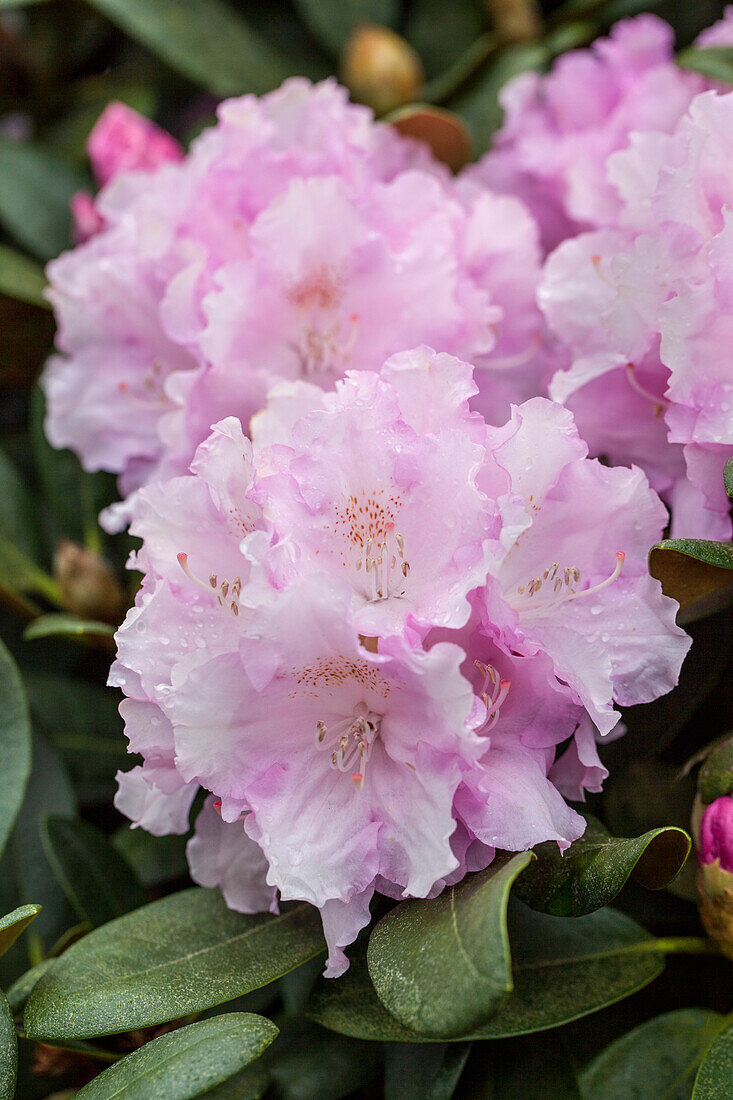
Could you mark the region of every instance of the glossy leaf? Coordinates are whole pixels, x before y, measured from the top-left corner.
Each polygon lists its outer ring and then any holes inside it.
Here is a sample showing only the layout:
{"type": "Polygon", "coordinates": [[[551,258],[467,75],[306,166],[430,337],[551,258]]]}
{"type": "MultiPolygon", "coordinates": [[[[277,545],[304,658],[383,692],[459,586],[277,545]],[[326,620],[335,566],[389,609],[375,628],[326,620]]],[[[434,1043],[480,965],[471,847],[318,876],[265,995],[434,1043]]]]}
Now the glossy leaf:
{"type": "Polygon", "coordinates": [[[389,1045],[386,1052],[385,1081],[385,1100],[451,1100],[456,1091],[471,1049],[471,1043],[440,1044],[395,1043],[389,1045]]]}
{"type": "Polygon", "coordinates": [[[733,457],[727,461],[727,462],[724,468],[724,486],[729,499],[733,501],[733,457]]]}
{"type": "Polygon", "coordinates": [[[471,139],[463,120],[457,115],[443,109],[424,104],[415,104],[403,108],[384,118],[403,136],[414,138],[428,145],[436,159],[445,164],[454,172],[458,172],[471,157],[471,139]]]}
{"type": "Polygon", "coordinates": [[[533,857],[527,852],[495,860],[487,870],[466,877],[457,885],[446,888],[435,900],[407,900],[390,911],[376,926],[371,935],[367,956],[370,976],[381,1001],[396,1019],[417,1033],[442,1038],[466,1034],[486,1020],[512,986],[511,963],[506,924],[506,912],[509,892],[514,881],[533,857]]]}
{"type": "Polygon", "coordinates": [[[135,829],[130,826],[124,826],[113,836],[113,844],[135,871],[139,880],[145,885],[154,885],[187,875],[188,867],[186,856],[187,837],[178,835],[154,836],[141,829],[135,829]]]}
{"type": "Polygon", "coordinates": [[[227,96],[249,91],[261,93],[276,87],[289,73],[281,58],[247,23],[230,5],[222,0],[186,0],[185,5],[178,0],[90,0],[93,6],[128,34],[142,43],[176,70],[216,95],[227,96]]]}
{"type": "Polygon", "coordinates": [[[692,1096],[692,1100],[730,1100],[733,1077],[733,1026],[728,1021],[728,1026],[716,1036],[705,1056],[695,1080],[692,1096]]]}
{"type": "Polygon", "coordinates": [[[360,1088],[367,1088],[381,1072],[380,1050],[370,1044],[355,1042],[299,1019],[286,1022],[268,1057],[270,1074],[280,1100],[339,1100],[360,1088]]]}
{"type": "Polygon", "coordinates": [[[51,958],[46,958],[22,974],[12,984],[7,991],[7,998],[13,1015],[18,1014],[24,1006],[31,991],[40,978],[55,961],[51,958]]]}
{"type": "Polygon", "coordinates": [[[267,1090],[270,1082],[270,1077],[265,1064],[265,1060],[261,1059],[249,1065],[239,1072],[220,1084],[209,1090],[204,1094],[206,1100],[260,1100],[267,1090]]]}
{"type": "Polygon", "coordinates": [[[48,950],[61,934],[75,922],[74,916],[45,856],[40,836],[40,820],[46,813],[73,814],[76,810],[75,797],[63,764],[57,754],[44,738],[34,732],[32,753],[33,764],[25,798],[0,866],[0,904],[7,910],[19,906],[31,898],[42,907],[28,932],[2,959],[3,969],[13,961],[9,974],[5,971],[5,979],[12,981],[28,967],[27,959],[35,963],[39,949],[48,950]]]}
{"type": "Polygon", "coordinates": [[[319,912],[305,903],[286,907],[279,917],[265,914],[246,916],[228,910],[219,892],[197,888],[173,894],[104,925],[71,947],[39,982],[26,1005],[25,1026],[29,1037],[51,1040],[94,1037],[157,1024],[218,1005],[275,980],[324,948],[319,912]]]}
{"type": "Polygon", "coordinates": [[[563,855],[554,843],[541,844],[536,850],[537,860],[516,883],[515,894],[532,908],[557,916],[574,917],[585,915],[612,903],[631,875],[648,889],[660,889],[668,885],[679,873],[690,851],[691,840],[683,830],[673,827],[650,830],[637,838],[613,837],[598,820],[588,815],[586,832],[563,855]]]}
{"type": "Polygon", "coordinates": [[[104,639],[114,637],[114,627],[107,623],[81,619],[75,616],[61,613],[50,613],[39,617],[29,624],[24,633],[24,637],[27,641],[50,637],[65,637],[80,641],[104,639]]]}
{"type": "Polygon", "coordinates": [[[328,50],[335,54],[339,54],[345,43],[356,28],[362,24],[376,24],[395,27],[400,13],[400,0],[295,0],[295,4],[306,25],[328,50]]]}
{"type": "Polygon", "coordinates": [[[728,736],[714,747],[704,760],[699,770],[697,782],[698,792],[703,803],[707,805],[711,803],[721,796],[733,792],[733,736],[728,736]]]}
{"type": "Polygon", "coordinates": [[[83,1100],[110,1100],[114,1097],[124,1096],[125,1100],[149,1100],[154,1097],[164,1100],[186,1100],[198,1096],[230,1077],[261,1054],[277,1035],[279,1029],[267,1019],[250,1013],[228,1013],[194,1023],[154,1039],[106,1069],[75,1095],[83,1100]]]}
{"type": "MultiPolygon", "coordinates": [[[[514,989],[485,1024],[462,1039],[496,1039],[553,1028],[598,1010],[627,997],[653,980],[662,970],[665,962],[652,937],[627,916],[609,908],[572,920],[537,913],[517,902],[510,909],[509,931],[513,958],[514,989]]],[[[321,981],[309,1005],[309,1015],[323,1026],[357,1038],[386,1041],[426,1042],[432,1038],[407,1029],[383,1007],[369,979],[365,964],[357,955],[349,971],[336,982],[321,981]]]]}
{"type": "Polygon", "coordinates": [[[451,109],[462,117],[467,126],[471,138],[474,155],[481,155],[489,146],[492,136],[501,123],[503,114],[499,101],[499,93],[507,81],[525,71],[543,68],[549,59],[548,48],[542,43],[532,43],[508,47],[492,54],[489,61],[449,102],[451,109]]]}
{"type": "Polygon", "coordinates": [[[676,620],[682,625],[723,608],[733,600],[733,545],[727,543],[693,539],[665,540],[651,549],[649,557],[650,574],[661,582],[664,593],[678,601],[681,606],[676,620]]]}
{"type": "Polygon", "coordinates": [[[86,177],[55,153],[27,142],[18,142],[0,137],[0,224],[24,247],[40,260],[48,260],[70,246],[70,231],[71,219],[69,203],[73,194],[87,185],[86,177]]]}
{"type": "Polygon", "coordinates": [[[40,905],[27,904],[19,907],[10,913],[0,918],[0,955],[4,954],[33,919],[37,916],[41,909],[40,905]]]}
{"type": "Polygon", "coordinates": [[[0,770],[0,853],[2,853],[21,807],[31,770],[31,736],[29,710],[25,693],[16,664],[4,644],[0,640],[0,759],[2,763],[0,770]]]}
{"type": "MultiPolygon", "coordinates": [[[[73,780],[78,797],[82,803],[110,801],[116,792],[115,773],[119,768],[127,769],[131,764],[123,734],[123,724],[118,711],[119,695],[117,691],[72,676],[35,671],[25,673],[25,683],[32,716],[55,747],[61,754],[73,780]]],[[[153,838],[142,830],[136,830],[134,835],[152,841],[180,840],[180,838],[153,838]]]]}
{"type": "Polygon", "coordinates": [[[675,1011],[652,1019],[624,1035],[599,1054],[582,1074],[581,1081],[584,1100],[616,1100],[621,1096],[626,1100],[646,1100],[650,1097],[663,1097],[667,1100],[689,1100],[697,1067],[721,1026],[722,1016],[709,1010],[692,1008],[675,1011]]]}
{"type": "Polygon", "coordinates": [[[0,991],[0,1100],[14,1100],[17,1073],[17,1041],[15,1027],[5,994],[0,991]]]}
{"type": "Polygon", "coordinates": [[[43,295],[46,281],[43,271],[40,266],[21,253],[5,245],[0,245],[0,293],[21,301],[47,309],[51,307],[43,295]]]}
{"type": "Polygon", "coordinates": [[[726,46],[713,46],[704,48],[687,47],[678,54],[677,61],[681,67],[701,74],[712,80],[729,84],[733,84],[733,48],[726,46]]]}
{"type": "Polygon", "coordinates": [[[93,929],[145,904],[148,898],[130,866],[99,829],[78,819],[48,815],[42,823],[42,836],[46,855],[67,897],[80,919],[87,922],[93,929]]]}

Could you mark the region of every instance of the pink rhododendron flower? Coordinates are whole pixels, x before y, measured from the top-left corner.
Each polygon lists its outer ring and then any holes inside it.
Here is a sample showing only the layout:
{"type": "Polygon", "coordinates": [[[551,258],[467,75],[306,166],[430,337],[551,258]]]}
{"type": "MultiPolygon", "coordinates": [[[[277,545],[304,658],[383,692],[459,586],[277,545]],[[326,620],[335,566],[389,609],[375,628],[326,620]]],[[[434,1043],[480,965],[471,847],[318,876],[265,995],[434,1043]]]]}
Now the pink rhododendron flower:
{"type": "Polygon", "coordinates": [[[128,696],[122,706],[132,750],[143,754],[144,764],[121,779],[117,805],[146,829],[185,831],[185,813],[199,785],[211,793],[188,848],[192,876],[205,886],[220,885],[229,905],[244,912],[274,908],[278,898],[306,900],[319,907],[330,951],[326,974],[336,976],[349,964],[343,951],[367,922],[374,890],[396,897],[431,897],[466,873],[490,864],[496,848],[522,850],[547,839],[566,847],[583,832],[584,820],[563,801],[599,788],[605,773],[595,743],[617,726],[615,706],[654,698],[674,685],[689,641],[673,622],[676,606],[646,574],[646,549],[661,533],[666,513],[638,470],[608,469],[587,458],[569,412],[540,398],[516,408],[504,428],[490,428],[468,407],[475,390],[467,364],[422,347],[391,358],[380,372],[348,372],[329,394],[301,381],[279,384],[254,424],[252,445],[233,416],[219,423],[197,452],[190,474],[141,489],[132,531],[144,540],[135,564],[147,574],[134,606],[118,634],[118,657],[111,679],[128,696]]]}
{"type": "Polygon", "coordinates": [[[550,394],[573,408],[582,433],[595,453],[605,454],[614,462],[638,462],[672,505],[673,535],[719,538],[730,537],[729,504],[722,483],[722,467],[733,452],[733,374],[729,366],[732,238],[728,209],[731,199],[733,95],[710,92],[697,97],[672,134],[636,134],[629,149],[610,158],[608,171],[622,202],[618,227],[584,234],[560,246],[548,261],[539,297],[551,326],[572,351],[573,366],[553,379],[550,394]]]}
{"type": "MultiPolygon", "coordinates": [[[[674,61],[672,27],[654,16],[646,14],[617,23],[607,38],[598,38],[590,48],[571,51],[561,56],[549,74],[525,73],[511,80],[500,93],[506,117],[491,150],[470,173],[496,190],[520,197],[528,206],[540,225],[547,250],[581,230],[614,224],[619,214],[619,197],[605,174],[609,155],[628,146],[636,131],[671,132],[695,95],[710,85],[701,76],[681,70],[674,61]]],[[[704,33],[700,45],[733,45],[733,19],[728,11],[726,19],[704,33]]]]}
{"type": "MultiPolygon", "coordinates": [[[[424,342],[471,360],[478,366],[476,408],[495,423],[505,417],[510,400],[521,400],[541,390],[558,363],[536,300],[541,258],[535,224],[518,199],[494,195],[470,180],[453,181],[426,149],[373,119],[367,109],[347,103],[344,91],[331,82],[315,86],[296,78],[262,100],[249,96],[220,105],[218,125],[196,139],[185,161],[164,160],[149,172],[118,172],[102,190],[96,206],[106,228],[49,265],[50,292],[58,320],[58,353],[43,378],[48,404],[47,432],[54,445],[73,447],[87,468],[117,471],[123,497],[152,479],[183,473],[214,422],[235,414],[246,429],[274,382],[303,380],[329,390],[347,369],[367,369],[397,351],[424,342]]],[[[123,508],[107,520],[118,525],[127,517],[123,508]]]]}

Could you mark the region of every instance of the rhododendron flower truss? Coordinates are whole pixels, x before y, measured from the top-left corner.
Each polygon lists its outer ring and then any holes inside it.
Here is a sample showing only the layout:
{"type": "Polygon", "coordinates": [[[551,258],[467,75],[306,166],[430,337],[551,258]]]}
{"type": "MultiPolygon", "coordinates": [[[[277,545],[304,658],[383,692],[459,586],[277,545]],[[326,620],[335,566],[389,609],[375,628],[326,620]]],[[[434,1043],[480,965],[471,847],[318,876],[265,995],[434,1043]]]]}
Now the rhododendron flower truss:
{"type": "Polygon", "coordinates": [[[635,135],[631,148],[610,158],[608,172],[623,201],[620,228],[585,234],[560,246],[548,261],[539,299],[553,329],[572,351],[572,367],[555,375],[549,392],[574,410],[582,433],[592,449],[616,462],[638,461],[672,506],[672,536],[728,538],[730,534],[729,502],[723,487],[722,470],[733,451],[733,378],[729,364],[731,280],[730,173],[733,156],[730,137],[733,114],[733,95],[710,92],[696,98],[672,135],[649,133],[635,135]]]}
{"type": "MultiPolygon", "coordinates": [[[[148,481],[185,473],[199,444],[221,418],[235,414],[245,429],[276,380],[303,380],[329,390],[350,369],[371,369],[397,350],[425,342],[478,364],[479,408],[490,420],[504,420],[510,403],[543,390],[557,362],[535,295],[542,270],[535,222],[516,198],[496,195],[469,180],[453,180],[423,146],[374,121],[367,109],[350,104],[336,84],[293,80],[261,100],[248,96],[221,104],[218,124],[195,141],[184,160],[162,134],[126,110],[106,112],[91,138],[90,152],[104,186],[92,208],[81,198],[77,212],[92,239],[49,265],[50,297],[58,318],[58,350],[44,375],[50,441],[76,450],[87,468],[118,472],[123,498],[148,481]]],[[[124,506],[107,514],[105,523],[116,528],[130,519],[124,506]]]]}
{"type": "MultiPolygon", "coordinates": [[[[582,230],[616,224],[620,211],[619,197],[605,171],[610,154],[629,147],[637,131],[671,132],[695,96],[711,84],[700,75],[679,68],[674,57],[674,34],[669,24],[649,14],[619,22],[606,38],[598,38],[590,48],[574,50],[560,57],[549,74],[524,73],[507,83],[499,96],[506,116],[490,151],[469,174],[495,190],[520,197],[538,221],[547,250],[582,230]]],[[[730,46],[733,42],[733,17],[729,8],[724,19],[700,36],[700,45],[730,46]]]]}
{"type": "Polygon", "coordinates": [[[185,831],[184,815],[199,786],[211,793],[188,849],[192,875],[204,885],[220,885],[229,905],[246,912],[276,906],[277,898],[306,900],[320,908],[330,951],[326,974],[337,975],[348,965],[343,950],[367,922],[374,889],[393,897],[433,897],[447,884],[490,863],[497,848],[516,851],[550,839],[564,849],[583,832],[584,820],[563,801],[600,788],[605,772],[595,745],[618,724],[615,706],[652,699],[673,687],[689,641],[674,623],[675,606],[646,572],[646,550],[661,534],[667,513],[638,470],[609,469],[588,458],[569,412],[541,398],[516,407],[503,428],[489,428],[468,406],[476,390],[467,364],[422,347],[390,358],[380,372],[352,372],[329,393],[299,381],[278,386],[253,424],[252,445],[234,417],[220,422],[198,450],[189,475],[141,490],[132,531],[144,539],[135,564],[146,571],[143,587],[118,636],[119,657],[112,676],[128,697],[123,706],[132,748],[145,762],[122,779],[117,806],[146,828],[185,831]]]}

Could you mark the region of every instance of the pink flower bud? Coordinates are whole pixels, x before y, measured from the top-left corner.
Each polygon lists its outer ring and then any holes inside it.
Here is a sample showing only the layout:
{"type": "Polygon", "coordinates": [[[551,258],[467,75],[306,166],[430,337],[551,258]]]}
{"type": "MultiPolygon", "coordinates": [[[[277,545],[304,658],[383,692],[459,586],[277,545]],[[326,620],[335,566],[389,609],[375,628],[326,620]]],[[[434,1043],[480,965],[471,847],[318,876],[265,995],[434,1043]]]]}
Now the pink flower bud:
{"type": "Polygon", "coordinates": [[[718,798],[705,808],[700,826],[699,860],[704,866],[718,861],[722,870],[733,873],[733,798],[727,795],[718,798]]]}
{"type": "Polygon", "coordinates": [[[93,170],[101,187],[122,171],[137,170],[152,170],[167,161],[181,161],[185,153],[178,142],[165,131],[121,102],[112,102],[105,108],[90,134],[87,147],[93,170]]]}

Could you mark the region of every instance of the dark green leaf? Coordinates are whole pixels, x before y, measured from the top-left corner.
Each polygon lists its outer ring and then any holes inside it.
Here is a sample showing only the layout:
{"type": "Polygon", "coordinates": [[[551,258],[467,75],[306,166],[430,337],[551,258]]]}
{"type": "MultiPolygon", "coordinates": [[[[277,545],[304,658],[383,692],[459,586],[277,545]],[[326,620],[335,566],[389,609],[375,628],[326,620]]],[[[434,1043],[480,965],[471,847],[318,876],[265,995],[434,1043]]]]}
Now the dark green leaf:
{"type": "Polygon", "coordinates": [[[6,245],[0,245],[0,292],[12,298],[47,309],[51,307],[43,295],[46,282],[43,270],[32,260],[6,245]]]}
{"type": "Polygon", "coordinates": [[[40,962],[23,973],[10,987],[7,992],[8,1002],[13,1015],[18,1014],[24,1006],[31,991],[39,979],[53,963],[54,959],[48,958],[40,962]]]}
{"type": "MultiPolygon", "coordinates": [[[[32,559],[37,560],[40,554],[40,542],[37,525],[38,501],[28,488],[27,480],[4,453],[0,450],[0,498],[4,504],[0,516],[0,534],[11,543],[16,550],[32,559]]],[[[7,580],[8,587],[16,587],[7,580]]]]}
{"type": "Polygon", "coordinates": [[[49,816],[42,822],[42,836],[47,857],[67,897],[80,919],[87,922],[93,929],[145,904],[148,899],[130,866],[101,831],[88,823],[72,818],[49,816]]]}
{"type": "Polygon", "coordinates": [[[720,742],[709,754],[702,763],[698,776],[698,792],[703,803],[707,805],[711,803],[721,796],[733,792],[733,735],[720,742]]]}
{"type": "Polygon", "coordinates": [[[49,504],[59,525],[59,534],[79,543],[87,543],[91,549],[103,552],[103,545],[94,546],[94,540],[101,538],[97,522],[98,512],[117,498],[113,475],[101,472],[92,474],[82,469],[79,459],[69,450],[57,450],[50,445],[44,433],[45,401],[41,388],[37,385],[31,394],[30,437],[36,471],[44,497],[49,504]]]}
{"type": "Polygon", "coordinates": [[[66,161],[52,152],[26,142],[16,142],[0,137],[0,221],[9,233],[35,256],[44,261],[53,257],[70,245],[70,200],[73,194],[86,186],[86,178],[66,161]]]}
{"type": "Polygon", "coordinates": [[[270,1079],[264,1060],[255,1062],[220,1084],[209,1090],[204,1095],[207,1100],[259,1100],[265,1093],[269,1085],[270,1079]]]}
{"type": "MultiPolygon", "coordinates": [[[[536,913],[518,902],[511,908],[509,925],[515,988],[485,1025],[462,1039],[497,1039],[552,1028],[598,1010],[627,997],[653,980],[663,970],[664,957],[655,947],[655,941],[639,925],[621,913],[607,909],[572,920],[536,913]]],[[[309,1005],[309,1015],[324,1026],[357,1038],[387,1041],[429,1041],[431,1037],[410,1032],[383,1008],[372,986],[365,965],[357,956],[348,972],[336,982],[321,981],[309,1005]]]]}
{"type": "Polygon", "coordinates": [[[668,539],[651,548],[649,559],[649,570],[652,576],[661,581],[664,593],[678,601],[681,607],[677,617],[678,623],[684,624],[719,610],[729,604],[733,598],[733,544],[695,539],[668,539]]]}
{"type": "Polygon", "coordinates": [[[126,1100],[149,1100],[154,1097],[164,1100],[187,1100],[200,1095],[230,1077],[261,1054],[277,1035],[278,1029],[267,1019],[250,1013],[230,1013],[197,1022],[156,1038],[106,1069],[75,1095],[84,1100],[109,1100],[123,1094],[126,1100]]]}
{"type": "Polygon", "coordinates": [[[19,907],[5,916],[0,918],[0,955],[4,954],[12,945],[21,933],[40,911],[41,906],[30,904],[19,907]]]}
{"type": "Polygon", "coordinates": [[[581,1081],[584,1100],[648,1100],[651,1096],[668,1100],[689,1100],[696,1070],[712,1040],[721,1028],[722,1016],[705,1009],[690,1008],[675,1011],[652,1019],[624,1035],[599,1054],[582,1074],[581,1081]]]}
{"type": "Polygon", "coordinates": [[[512,883],[533,857],[529,852],[496,859],[487,870],[466,877],[456,886],[451,886],[434,900],[409,900],[392,909],[374,928],[368,945],[368,970],[380,999],[396,1019],[419,1034],[443,1038],[466,1034],[484,1022],[512,987],[511,962],[506,924],[506,908],[512,883]]]}
{"type": "MultiPolygon", "coordinates": [[[[119,692],[76,678],[53,673],[26,672],[25,682],[32,715],[61,754],[71,774],[80,800],[86,803],[111,800],[116,790],[114,776],[116,769],[129,767],[130,762],[123,733],[123,725],[118,710],[119,692]]],[[[153,838],[140,829],[133,834],[151,841],[177,841],[181,838],[153,838]]]]}
{"type": "Polygon", "coordinates": [[[692,1096],[692,1100],[730,1100],[733,1077],[733,1028],[730,1024],[714,1040],[703,1060],[695,1080],[692,1096]]]}
{"type": "Polygon", "coordinates": [[[471,1049],[470,1043],[443,1044],[395,1043],[388,1046],[386,1054],[385,1081],[385,1100],[451,1100],[456,1090],[471,1049]]]}
{"type": "Polygon", "coordinates": [[[407,14],[404,31],[405,36],[420,56],[428,76],[435,78],[458,60],[486,28],[486,20],[479,4],[472,0],[455,0],[448,6],[444,0],[412,0],[407,14]]]}
{"type": "Polygon", "coordinates": [[[369,1084],[381,1069],[380,1050],[372,1045],[354,1041],[324,1030],[309,1022],[296,1019],[284,1025],[281,1033],[268,1056],[270,1075],[282,1100],[338,1100],[369,1084]]]}
{"type": "Polygon", "coordinates": [[[303,903],[288,907],[277,917],[266,914],[246,916],[228,910],[218,891],[195,888],[166,897],[107,924],[72,946],[38,984],[26,1006],[25,1023],[27,1035],[48,1040],[93,1037],[156,1024],[218,1005],[271,982],[324,948],[319,911],[303,903]]]}
{"type": "Polygon", "coordinates": [[[0,1100],[12,1100],[15,1095],[15,1088],[17,1072],[17,1041],[14,1023],[5,995],[0,990],[0,1100]]]}
{"type": "Polygon", "coordinates": [[[29,624],[24,633],[24,637],[27,641],[56,636],[71,638],[75,640],[96,640],[102,638],[112,638],[115,628],[108,623],[80,619],[72,615],[61,613],[50,613],[39,617],[29,624]]]}
{"type": "Polygon", "coordinates": [[[28,705],[18,670],[12,657],[4,644],[0,641],[0,759],[2,763],[0,770],[0,853],[2,853],[21,807],[31,770],[31,735],[28,705]]]}
{"type": "Polygon", "coordinates": [[[38,962],[39,952],[50,947],[60,935],[75,921],[63,892],[57,883],[43,851],[40,833],[40,819],[46,813],[74,814],[76,807],[74,795],[62,762],[48,743],[36,733],[33,738],[33,765],[24,800],[0,867],[0,906],[6,909],[17,907],[31,898],[43,907],[27,934],[1,959],[6,980],[13,980],[28,967],[24,957],[38,962]]]}
{"type": "Polygon", "coordinates": [[[733,84],[733,48],[725,46],[712,46],[705,48],[689,47],[679,52],[677,59],[680,66],[684,68],[701,74],[712,80],[733,84]]]}
{"type": "Polygon", "coordinates": [[[48,0],[0,0],[0,10],[4,10],[21,7],[28,7],[48,2],[48,0]]]}
{"type": "Polygon", "coordinates": [[[296,6],[309,28],[328,50],[335,54],[339,53],[354,30],[361,24],[376,24],[395,27],[398,18],[400,6],[399,0],[295,0],[296,6]]]}
{"type": "Polygon", "coordinates": [[[188,875],[188,866],[185,853],[187,841],[186,836],[170,835],[159,837],[151,835],[142,829],[124,825],[114,836],[113,843],[134,869],[140,881],[145,885],[154,885],[188,875]]]}
{"type": "Polygon", "coordinates": [[[729,459],[724,468],[724,486],[727,494],[730,500],[733,501],[733,458],[729,459]]]}
{"type": "Polygon", "coordinates": [[[529,43],[506,48],[493,54],[490,61],[449,103],[450,108],[463,118],[470,134],[475,155],[481,155],[489,146],[492,136],[501,123],[503,113],[499,101],[499,93],[506,82],[520,73],[545,66],[549,58],[548,50],[543,43],[529,43]]]}
{"type": "Polygon", "coordinates": [[[586,831],[563,855],[554,843],[541,844],[536,850],[537,860],[518,881],[515,891],[518,897],[533,908],[556,916],[579,917],[608,905],[618,894],[632,874],[643,885],[650,889],[659,889],[669,884],[679,873],[689,853],[691,838],[682,830],[674,827],[654,829],[637,838],[612,837],[598,820],[588,814],[586,831]]]}
{"type": "Polygon", "coordinates": [[[220,0],[186,0],[185,5],[178,0],[88,0],[96,9],[167,62],[170,66],[216,95],[227,96],[248,91],[262,93],[276,87],[289,74],[281,58],[245,21],[230,5],[220,0]]]}

